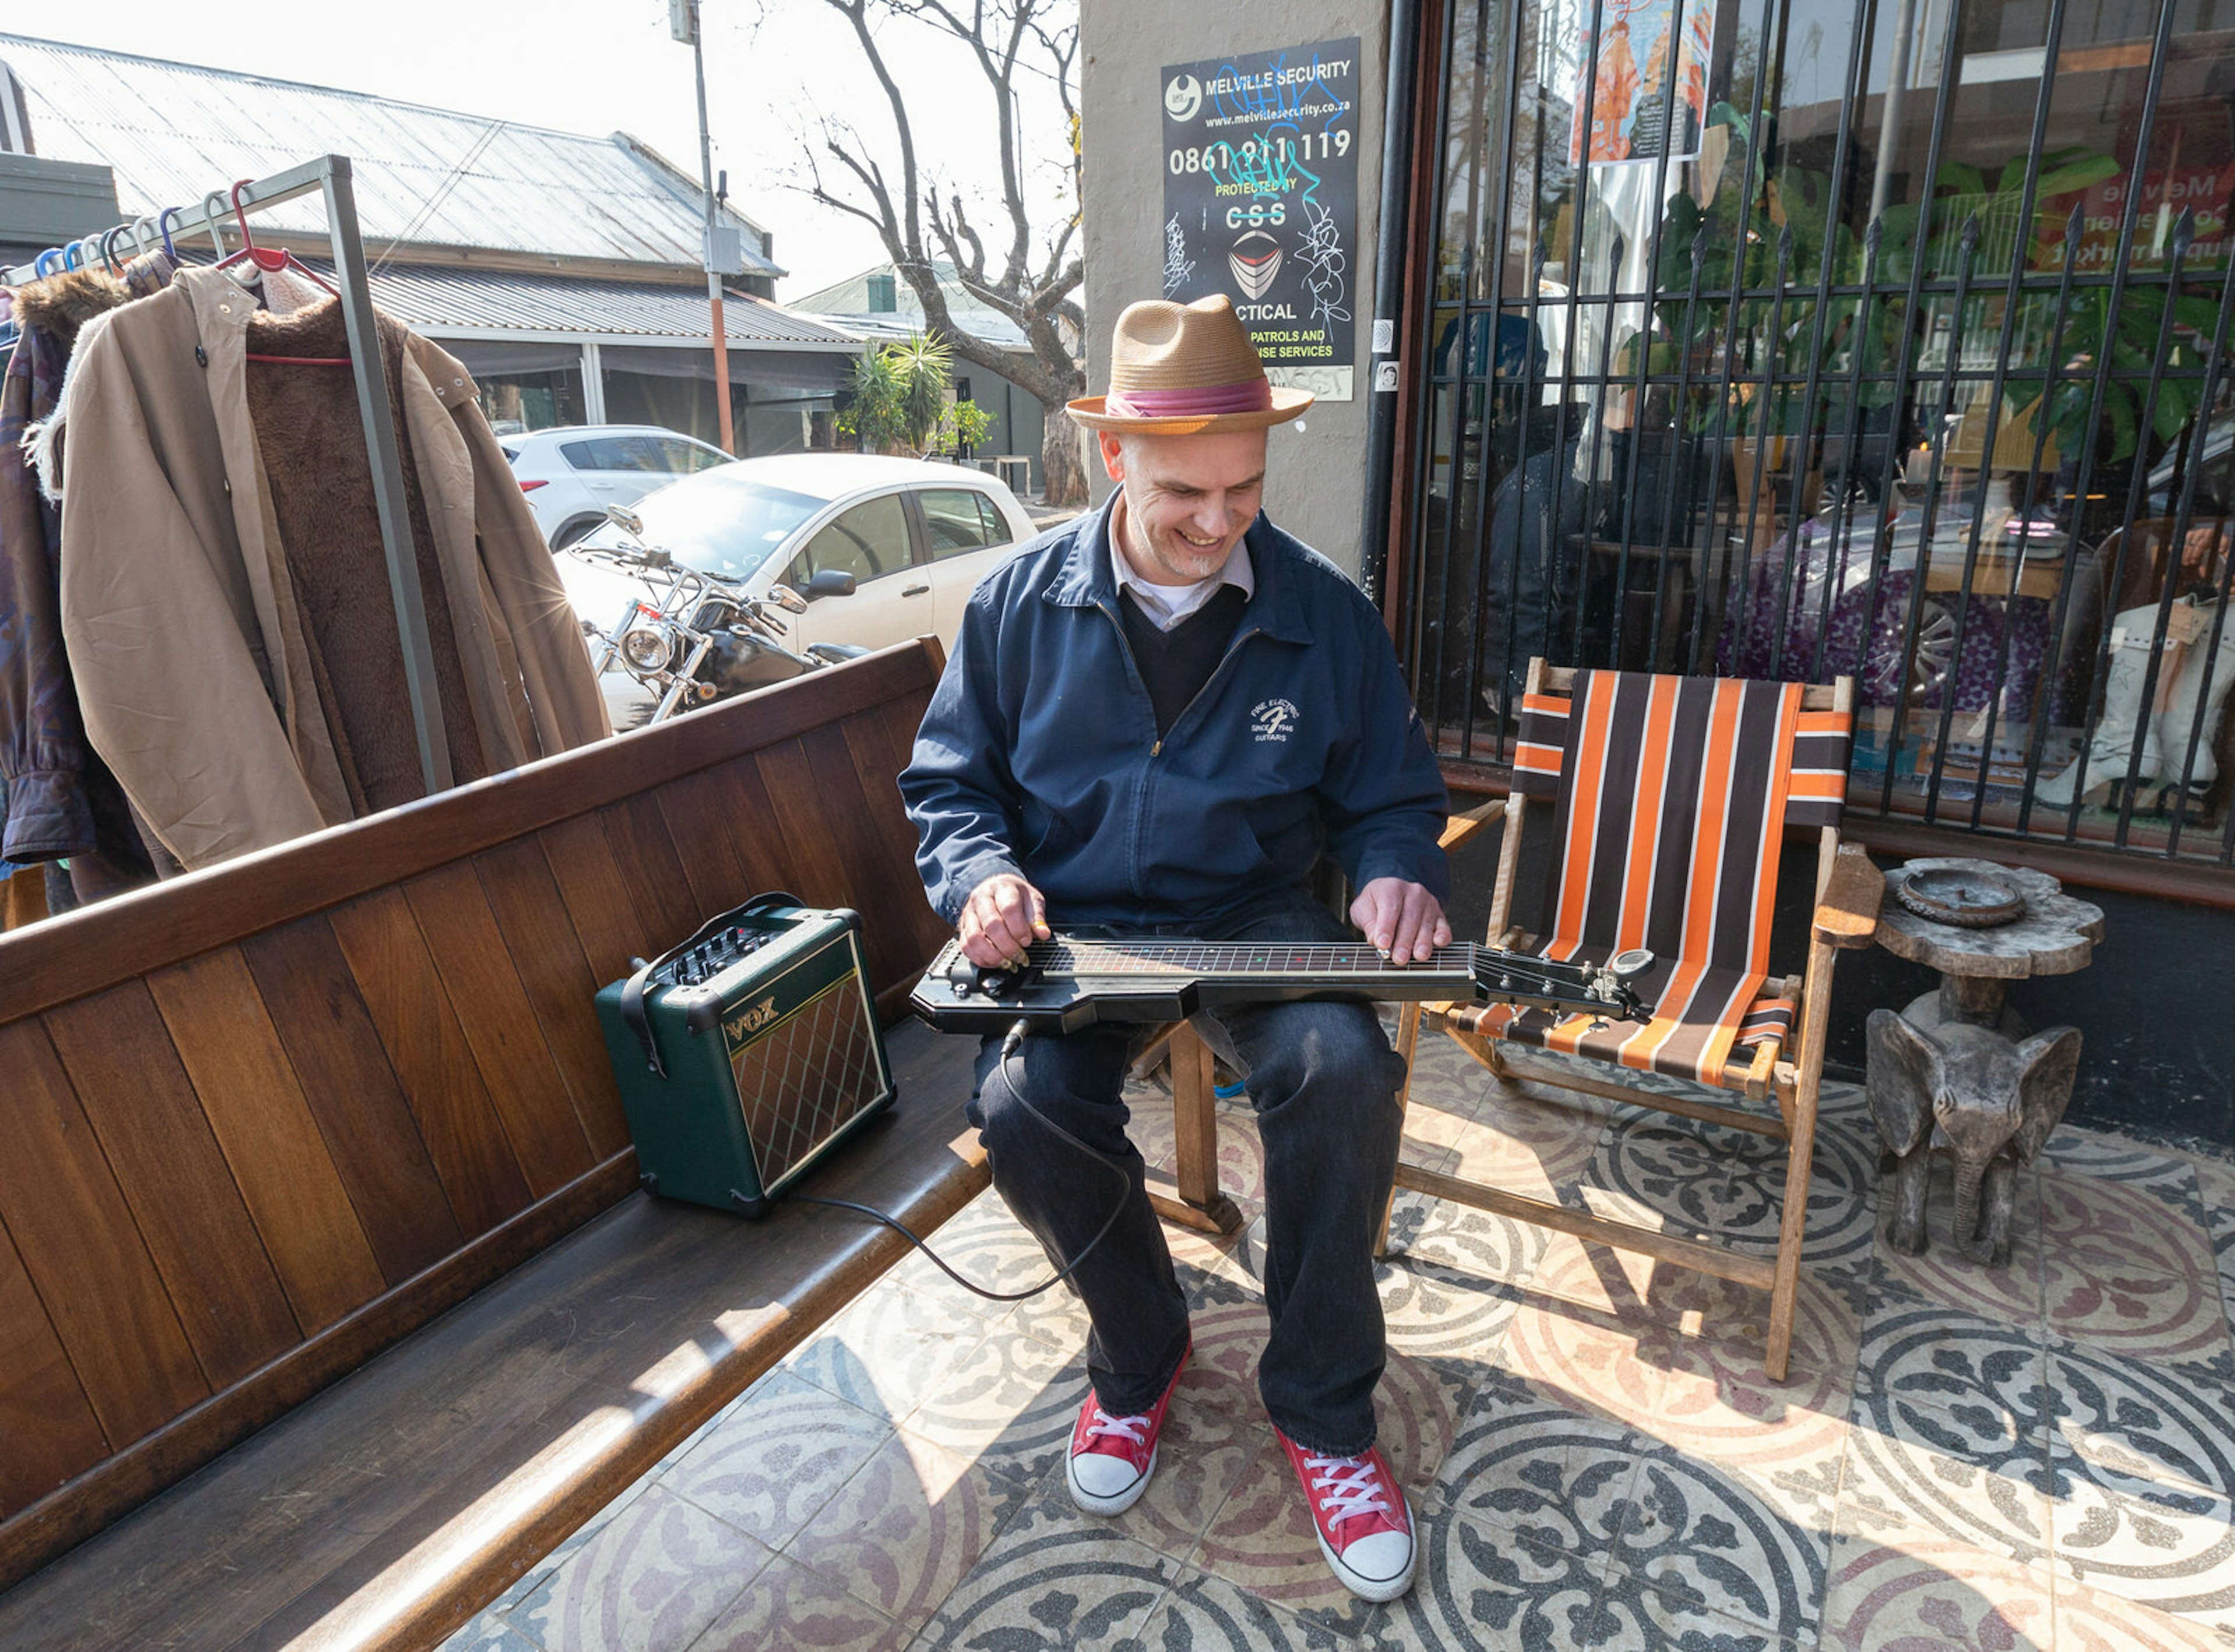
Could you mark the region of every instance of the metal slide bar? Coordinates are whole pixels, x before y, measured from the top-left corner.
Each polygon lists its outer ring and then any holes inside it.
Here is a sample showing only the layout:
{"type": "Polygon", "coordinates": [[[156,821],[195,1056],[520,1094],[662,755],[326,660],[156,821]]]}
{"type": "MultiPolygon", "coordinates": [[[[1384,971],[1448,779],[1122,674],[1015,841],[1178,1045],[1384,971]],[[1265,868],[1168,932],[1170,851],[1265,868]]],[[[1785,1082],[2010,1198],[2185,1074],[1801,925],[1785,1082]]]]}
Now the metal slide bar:
{"type": "MultiPolygon", "coordinates": [[[[244,211],[269,207],[317,191],[323,194],[390,591],[399,632],[404,673],[424,783],[429,796],[451,788],[455,779],[441,713],[423,591],[406,508],[406,494],[390,393],[379,344],[355,198],[351,161],[344,155],[329,154],[243,187],[238,198],[244,211]]],[[[172,231],[174,243],[193,234],[220,232],[233,215],[230,200],[214,193],[198,212],[183,216],[172,231]]],[[[6,283],[31,279],[29,266],[0,275],[6,283]]]]}

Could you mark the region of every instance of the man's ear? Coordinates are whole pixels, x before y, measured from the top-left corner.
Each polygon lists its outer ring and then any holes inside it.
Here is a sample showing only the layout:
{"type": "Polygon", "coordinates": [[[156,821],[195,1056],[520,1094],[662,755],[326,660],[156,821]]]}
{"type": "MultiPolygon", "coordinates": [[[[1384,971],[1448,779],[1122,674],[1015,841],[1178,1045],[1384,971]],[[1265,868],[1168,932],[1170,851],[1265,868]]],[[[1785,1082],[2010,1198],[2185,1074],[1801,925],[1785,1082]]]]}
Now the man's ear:
{"type": "Polygon", "coordinates": [[[1106,474],[1112,482],[1122,484],[1126,477],[1122,437],[1115,432],[1104,430],[1098,433],[1098,441],[1106,474]]]}

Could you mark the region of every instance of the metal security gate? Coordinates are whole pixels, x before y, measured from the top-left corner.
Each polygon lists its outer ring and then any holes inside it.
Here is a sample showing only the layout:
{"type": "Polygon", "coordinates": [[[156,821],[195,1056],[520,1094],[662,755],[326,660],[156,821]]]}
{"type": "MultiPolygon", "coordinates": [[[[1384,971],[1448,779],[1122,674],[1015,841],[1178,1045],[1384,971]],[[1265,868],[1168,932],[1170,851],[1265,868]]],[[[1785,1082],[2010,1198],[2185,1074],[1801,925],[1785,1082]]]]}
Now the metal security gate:
{"type": "Polygon", "coordinates": [[[2235,626],[2225,624],[2235,532],[2235,273],[2227,222],[2235,170],[2235,4],[2215,0],[1557,0],[1543,7],[1452,0],[1444,14],[1430,279],[1420,305],[1399,639],[1420,707],[1454,764],[1504,764],[1527,660],[1810,681],[1853,675],[1860,706],[1849,808],[1865,816],[2221,865],[2235,861],[2225,703],[2235,679],[2235,626]]]}

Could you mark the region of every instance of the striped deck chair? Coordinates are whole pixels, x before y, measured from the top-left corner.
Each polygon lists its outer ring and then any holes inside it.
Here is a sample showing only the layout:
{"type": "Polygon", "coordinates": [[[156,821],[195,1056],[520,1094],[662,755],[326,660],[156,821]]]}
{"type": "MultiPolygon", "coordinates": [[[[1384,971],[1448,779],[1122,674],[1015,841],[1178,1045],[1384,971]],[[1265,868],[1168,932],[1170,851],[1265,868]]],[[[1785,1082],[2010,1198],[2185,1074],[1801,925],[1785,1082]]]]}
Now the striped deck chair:
{"type": "Polygon", "coordinates": [[[1858,846],[1840,846],[1838,829],[1852,718],[1850,679],[1833,686],[1549,669],[1540,659],[1531,664],[1490,921],[1490,941],[1563,959],[1601,960],[1626,947],[1649,947],[1656,962],[1635,987],[1654,1011],[1648,1025],[1456,1003],[1417,1006],[1400,1019],[1400,1050],[1410,1061],[1421,1026],[1439,1027],[1495,1073],[1720,1123],[1788,1141],[1787,1196],[1774,1258],[1674,1236],[1400,1163],[1396,1183],[1766,1289],[1772,1303],[1766,1363],[1773,1380],[1786,1373],[1834,953],[1870,944],[1884,882],[1858,846]],[[1774,977],[1767,960],[1772,912],[1786,828],[1819,829],[1818,901],[1804,974],[1774,977]],[[1550,802],[1556,856],[1546,940],[1511,927],[1524,827],[1532,803],[1550,802]],[[1775,1116],[1690,1094],[1513,1062],[1513,1046],[1554,1051],[1777,1103],[1775,1116]]]}

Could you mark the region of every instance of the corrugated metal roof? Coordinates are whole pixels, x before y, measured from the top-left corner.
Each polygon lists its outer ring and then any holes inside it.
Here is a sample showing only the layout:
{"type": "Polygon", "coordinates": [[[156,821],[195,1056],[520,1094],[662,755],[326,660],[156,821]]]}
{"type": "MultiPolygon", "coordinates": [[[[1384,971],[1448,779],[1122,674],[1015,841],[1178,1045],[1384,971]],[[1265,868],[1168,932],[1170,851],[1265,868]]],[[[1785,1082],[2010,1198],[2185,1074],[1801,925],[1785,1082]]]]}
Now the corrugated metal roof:
{"type": "MultiPolygon", "coordinates": [[[[23,84],[37,154],[111,167],[123,210],[135,215],[197,204],[202,193],[236,179],[264,177],[329,152],[352,159],[364,239],[376,259],[400,237],[414,244],[697,267],[702,259],[703,198],[691,180],[625,136],[593,137],[513,124],[357,93],[270,79],[0,33],[0,56],[23,84]]],[[[256,220],[279,230],[323,230],[324,210],[315,198],[272,208],[256,220]]],[[[784,272],[760,253],[760,228],[733,211],[728,215],[746,234],[748,272],[775,278],[784,272]]]]}
{"type": "MultiPolygon", "coordinates": [[[[403,322],[429,334],[456,336],[467,332],[560,333],[582,336],[704,341],[710,337],[708,299],[704,290],[653,284],[602,281],[561,276],[516,275],[421,266],[389,266],[374,274],[371,284],[376,305],[403,322]]],[[[857,338],[755,297],[731,292],[724,305],[725,335],[731,348],[773,345],[850,351],[859,348],[857,338]]]]}

